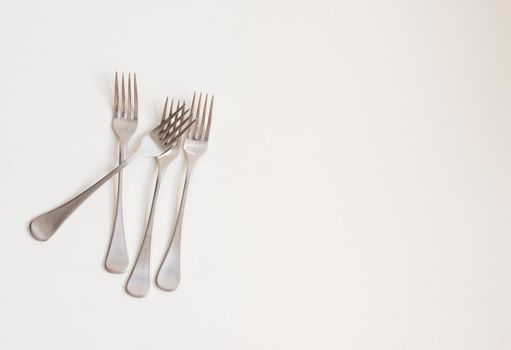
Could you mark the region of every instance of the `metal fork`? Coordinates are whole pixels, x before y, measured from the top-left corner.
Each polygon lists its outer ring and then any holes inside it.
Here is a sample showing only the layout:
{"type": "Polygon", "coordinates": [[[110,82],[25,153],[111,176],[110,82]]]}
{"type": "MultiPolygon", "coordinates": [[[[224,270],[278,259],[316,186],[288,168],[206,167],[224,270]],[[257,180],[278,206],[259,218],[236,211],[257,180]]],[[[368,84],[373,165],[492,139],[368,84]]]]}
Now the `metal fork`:
{"type": "MultiPolygon", "coordinates": [[[[121,76],[121,100],[119,106],[119,97],[118,76],[116,71],[115,76],[114,109],[114,113],[112,125],[118,140],[119,146],[119,164],[125,160],[127,153],[128,143],[136,130],[138,122],[138,96],[136,74],[134,74],[133,102],[131,97],[132,93],[131,84],[131,74],[128,75],[128,99],[125,98],[125,87],[124,72],[121,76]]],[[[124,170],[120,170],[118,176],[116,208],[110,244],[105,262],[105,266],[108,271],[114,273],[124,273],[128,268],[130,263],[126,245],[124,225],[124,211],[123,207],[124,197],[124,170]]]]}
{"type": "Polygon", "coordinates": [[[177,140],[194,124],[195,120],[190,116],[185,118],[190,110],[182,111],[183,106],[172,116],[176,118],[167,119],[163,121],[149,133],[142,137],[139,144],[133,150],[126,160],[120,164],[87,189],[67,202],[56,208],[33,219],[30,224],[30,230],[33,236],[38,240],[45,241],[52,237],[52,236],[66,219],[93,193],[122,169],[129,165],[132,161],[139,158],[156,157],[170,150],[177,140]],[[178,112],[182,113],[177,117],[178,112]]]}
{"type": "Polygon", "coordinates": [[[191,115],[198,121],[189,131],[183,146],[187,161],[187,169],[177,218],[172,236],[167,250],[158,272],[156,279],[157,286],[166,291],[173,291],[178,287],[180,280],[180,252],[182,225],[185,205],[190,179],[198,159],[203,154],[207,151],[212,115],[214,98],[212,95],[207,117],[208,94],[206,95],[202,112],[201,107],[202,92],[199,96],[197,107],[194,114],[195,93],[193,97],[191,109],[191,115]]]}
{"type": "MultiPolygon", "coordinates": [[[[135,297],[145,297],[149,291],[150,285],[150,258],[151,242],[154,216],[159,194],[161,182],[165,175],[167,169],[171,162],[178,157],[182,144],[183,136],[173,144],[170,150],[157,157],[158,172],[152,201],[149,215],[143,240],[138,255],[137,259],[127,282],[126,289],[129,294],[135,297]]],[[[171,118],[176,113],[173,109],[174,101],[172,100],[170,106],[168,116],[167,113],[168,98],[167,97],[162,115],[162,121],[171,118]]],[[[177,106],[178,110],[185,105],[178,101],[177,106]]]]}

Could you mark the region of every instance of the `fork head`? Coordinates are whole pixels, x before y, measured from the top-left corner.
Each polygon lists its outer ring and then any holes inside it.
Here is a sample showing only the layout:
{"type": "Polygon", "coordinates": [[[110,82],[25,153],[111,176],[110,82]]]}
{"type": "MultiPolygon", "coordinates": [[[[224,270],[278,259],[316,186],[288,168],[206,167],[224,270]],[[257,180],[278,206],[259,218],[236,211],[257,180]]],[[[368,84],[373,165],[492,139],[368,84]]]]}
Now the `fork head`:
{"type": "Polygon", "coordinates": [[[114,107],[113,120],[113,127],[114,131],[120,140],[127,142],[136,131],[138,120],[138,94],[136,74],[133,74],[133,88],[131,82],[131,73],[128,74],[128,78],[127,97],[126,95],[125,80],[124,73],[121,73],[121,93],[119,89],[118,75],[116,71],[115,76],[114,107]]]}
{"type": "MultiPolygon", "coordinates": [[[[180,151],[183,141],[184,135],[182,135],[173,141],[172,141],[170,149],[157,157],[160,167],[165,166],[171,163],[179,155],[180,151]]],[[[171,124],[185,112],[185,102],[177,101],[177,105],[178,106],[174,107],[174,99],[171,100],[168,115],[167,113],[168,97],[165,102],[165,104],[161,121],[169,120],[171,124]]],[[[179,119],[173,126],[169,125],[163,128],[164,133],[170,133],[174,127],[174,129],[179,128],[183,120],[179,119]]]]}
{"type": "Polygon", "coordinates": [[[194,93],[191,106],[190,108],[192,117],[197,121],[189,130],[183,146],[183,148],[189,158],[192,154],[198,156],[206,152],[208,143],[211,124],[214,100],[214,96],[212,94],[208,105],[208,95],[206,94],[204,99],[204,103],[202,106],[202,93],[199,94],[197,104],[195,107],[196,99],[196,93],[194,93]]]}
{"type": "Polygon", "coordinates": [[[189,130],[189,129],[196,121],[193,117],[189,115],[190,110],[185,108],[185,103],[179,103],[175,111],[173,108],[173,101],[168,115],[167,112],[168,98],[165,104],[164,110],[160,124],[150,132],[150,136],[162,152],[165,152],[172,148],[177,148],[179,141],[183,134],[189,130]]]}

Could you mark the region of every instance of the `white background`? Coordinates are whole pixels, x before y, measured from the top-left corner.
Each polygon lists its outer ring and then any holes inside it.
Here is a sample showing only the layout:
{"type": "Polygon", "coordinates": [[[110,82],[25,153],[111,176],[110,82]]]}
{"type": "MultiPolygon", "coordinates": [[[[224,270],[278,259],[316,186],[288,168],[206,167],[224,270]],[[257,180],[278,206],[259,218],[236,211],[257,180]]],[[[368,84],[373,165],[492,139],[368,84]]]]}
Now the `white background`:
{"type": "MultiPolygon", "coordinates": [[[[0,236],[0,349],[15,349],[401,349],[490,350],[511,349],[511,3],[507,0],[219,1],[33,1],[3,0],[0,4],[0,135],[2,232],[0,236]],[[200,161],[190,189],[184,226],[182,283],[175,293],[160,292],[154,285],[146,299],[135,299],[123,292],[127,275],[110,275],[103,268],[112,223],[114,184],[110,182],[79,209],[48,243],[34,240],[26,229],[30,219],[68,199],[114,166],[115,141],[110,122],[114,71],[137,71],[140,91],[140,120],[137,138],[156,124],[165,96],[190,99],[193,90],[215,93],[216,101],[209,151],[200,161]]],[[[153,161],[144,159],[127,171],[126,222],[130,255],[133,259],[140,242],[155,175],[153,161]]],[[[174,218],[183,167],[182,156],[168,175],[160,198],[153,240],[153,273],[163,254],[174,218]]]]}

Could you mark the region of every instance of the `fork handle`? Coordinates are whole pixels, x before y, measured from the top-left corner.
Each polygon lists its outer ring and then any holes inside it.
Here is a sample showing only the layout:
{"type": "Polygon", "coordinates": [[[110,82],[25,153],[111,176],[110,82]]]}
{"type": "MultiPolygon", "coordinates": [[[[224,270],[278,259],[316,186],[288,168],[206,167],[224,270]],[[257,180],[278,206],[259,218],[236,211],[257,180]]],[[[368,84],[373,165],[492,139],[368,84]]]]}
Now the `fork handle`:
{"type": "Polygon", "coordinates": [[[140,250],[126,285],[126,291],[131,295],[135,297],[145,297],[149,291],[150,285],[150,256],[152,235],[154,216],[160,190],[161,181],[164,177],[165,171],[165,167],[158,167],[158,173],[149,215],[143,240],[140,250]]]}
{"type": "Polygon", "coordinates": [[[177,218],[172,236],[164,258],[157,273],[156,282],[159,288],[166,291],[172,291],[176,289],[180,282],[180,258],[181,236],[183,218],[189,184],[195,165],[195,160],[188,159],[187,164],[187,168],[177,218]]]}
{"type": "MultiPolygon", "coordinates": [[[[124,273],[128,268],[130,263],[126,245],[124,222],[124,172],[122,168],[118,175],[116,208],[110,244],[105,262],[105,268],[112,273],[124,273]]],[[[125,160],[127,153],[127,142],[122,140],[119,142],[119,163],[121,163],[125,160]]]]}
{"type": "Polygon", "coordinates": [[[35,238],[41,241],[45,241],[52,237],[52,236],[66,219],[89,197],[99,188],[122,169],[129,165],[137,156],[133,155],[120,164],[99,180],[87,189],[67,202],[58,207],[35,218],[30,223],[30,231],[35,238]]]}

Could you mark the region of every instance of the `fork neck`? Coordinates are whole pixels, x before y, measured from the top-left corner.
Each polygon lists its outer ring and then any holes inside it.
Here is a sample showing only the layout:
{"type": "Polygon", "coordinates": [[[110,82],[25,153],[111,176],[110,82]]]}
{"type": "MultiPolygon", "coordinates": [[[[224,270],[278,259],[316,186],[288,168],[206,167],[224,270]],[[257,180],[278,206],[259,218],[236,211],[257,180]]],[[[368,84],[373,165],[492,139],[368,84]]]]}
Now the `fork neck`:
{"type": "Polygon", "coordinates": [[[186,154],[187,166],[187,170],[186,175],[188,178],[191,177],[191,176],[194,171],[196,163],[198,159],[198,156],[193,154],[188,153],[184,153],[186,154]]]}
{"type": "Polygon", "coordinates": [[[128,140],[125,140],[119,139],[119,159],[122,161],[126,159],[127,159],[128,151],[128,140]]]}
{"type": "Polygon", "coordinates": [[[127,148],[130,138],[126,137],[118,137],[119,141],[119,145],[122,147],[127,148]]]}

